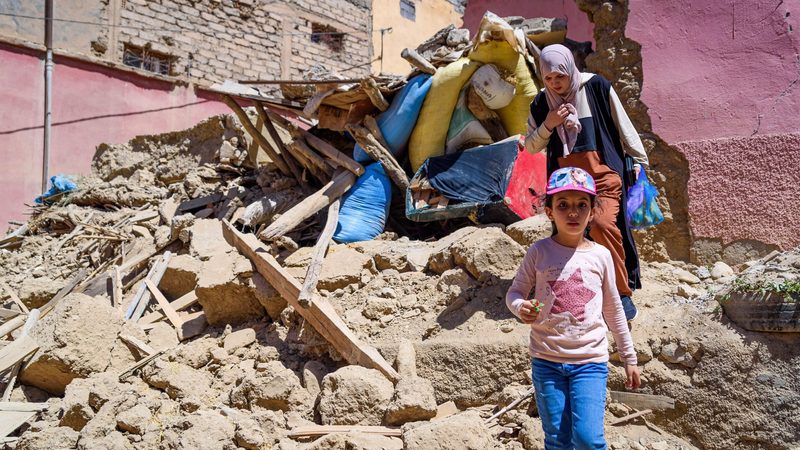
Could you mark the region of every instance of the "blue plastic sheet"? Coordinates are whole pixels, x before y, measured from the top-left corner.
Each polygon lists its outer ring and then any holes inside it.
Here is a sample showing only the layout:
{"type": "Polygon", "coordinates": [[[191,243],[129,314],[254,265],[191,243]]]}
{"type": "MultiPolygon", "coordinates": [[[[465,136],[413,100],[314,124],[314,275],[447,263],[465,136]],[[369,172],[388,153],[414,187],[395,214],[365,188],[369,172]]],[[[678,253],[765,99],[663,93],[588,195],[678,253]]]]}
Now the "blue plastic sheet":
{"type": "Polygon", "coordinates": [[[59,193],[68,192],[76,189],[77,185],[70,179],[63,175],[55,175],[50,178],[51,188],[42,195],[35,198],[34,201],[37,204],[42,204],[46,202],[48,198],[59,193]]]}
{"type": "Polygon", "coordinates": [[[336,242],[343,243],[371,240],[383,232],[391,201],[391,185],[389,179],[380,163],[374,163],[364,168],[365,172],[358,179],[355,184],[344,196],[340,209],[338,223],[333,238],[336,242]]]}
{"type": "Polygon", "coordinates": [[[660,224],[664,219],[663,214],[657,204],[656,199],[658,192],[656,188],[648,181],[644,168],[641,168],[640,173],[635,184],[628,191],[628,196],[626,206],[626,219],[631,228],[636,229],[642,229],[660,224]]]}
{"type": "MultiPolygon", "coordinates": [[[[389,108],[377,116],[376,121],[389,147],[390,152],[398,159],[400,155],[405,148],[413,130],[422,107],[423,102],[432,84],[432,77],[426,73],[413,78],[395,95],[389,108]]],[[[353,152],[354,159],[362,164],[371,162],[372,160],[359,145],[356,145],[353,152]]]]}

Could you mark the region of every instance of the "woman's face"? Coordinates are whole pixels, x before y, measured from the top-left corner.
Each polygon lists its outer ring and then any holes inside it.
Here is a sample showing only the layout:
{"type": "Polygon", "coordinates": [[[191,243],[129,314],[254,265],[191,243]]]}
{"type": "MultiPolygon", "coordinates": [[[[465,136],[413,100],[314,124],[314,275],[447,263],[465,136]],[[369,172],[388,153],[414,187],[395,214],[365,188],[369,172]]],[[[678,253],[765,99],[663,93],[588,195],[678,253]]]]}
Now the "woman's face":
{"type": "Polygon", "coordinates": [[[570,83],[570,79],[568,76],[558,72],[551,72],[545,76],[544,81],[547,88],[553,92],[559,95],[564,95],[569,88],[570,83]]]}

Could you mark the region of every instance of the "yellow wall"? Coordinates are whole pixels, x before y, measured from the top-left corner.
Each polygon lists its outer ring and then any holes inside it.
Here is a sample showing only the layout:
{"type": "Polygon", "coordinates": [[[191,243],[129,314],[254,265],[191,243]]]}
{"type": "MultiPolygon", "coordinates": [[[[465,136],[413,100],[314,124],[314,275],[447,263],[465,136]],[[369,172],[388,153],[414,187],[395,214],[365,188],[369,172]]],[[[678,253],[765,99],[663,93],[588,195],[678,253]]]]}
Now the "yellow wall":
{"type": "MultiPolygon", "coordinates": [[[[412,21],[400,15],[400,0],[373,0],[373,54],[376,59],[381,53],[381,28],[393,28],[392,32],[384,34],[382,72],[404,75],[410,71],[411,67],[400,55],[404,48],[415,48],[430,37],[437,31],[450,24],[454,24],[458,28],[463,24],[462,15],[454,10],[454,6],[446,0],[414,0],[416,11],[416,20],[412,21]]],[[[375,61],[372,68],[375,74],[381,72],[381,61],[375,61]]]]}

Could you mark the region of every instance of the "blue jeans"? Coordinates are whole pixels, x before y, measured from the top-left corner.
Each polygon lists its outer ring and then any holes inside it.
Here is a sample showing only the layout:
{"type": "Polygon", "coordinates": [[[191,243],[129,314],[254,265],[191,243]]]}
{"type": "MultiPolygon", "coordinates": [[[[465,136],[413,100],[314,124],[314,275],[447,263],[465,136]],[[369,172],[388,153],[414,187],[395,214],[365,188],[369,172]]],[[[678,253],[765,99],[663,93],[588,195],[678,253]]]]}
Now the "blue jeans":
{"type": "Polygon", "coordinates": [[[608,375],[607,363],[565,364],[552,362],[534,357],[532,364],[533,383],[536,391],[536,402],[541,419],[545,436],[545,450],[573,450],[606,449],[604,434],[604,420],[606,387],[608,375]]]}

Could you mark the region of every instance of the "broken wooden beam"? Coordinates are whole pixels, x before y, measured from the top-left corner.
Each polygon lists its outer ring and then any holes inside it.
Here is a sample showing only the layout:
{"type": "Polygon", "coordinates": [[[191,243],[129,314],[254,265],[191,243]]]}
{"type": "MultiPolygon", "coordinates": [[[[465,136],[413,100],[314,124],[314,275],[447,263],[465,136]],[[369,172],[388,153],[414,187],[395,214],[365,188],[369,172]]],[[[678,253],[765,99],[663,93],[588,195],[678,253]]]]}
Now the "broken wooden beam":
{"type": "Polygon", "coordinates": [[[363,123],[366,127],[373,135],[381,145],[388,149],[390,148],[376,120],[373,116],[368,115],[363,118],[363,123]]]}
{"type": "Polygon", "coordinates": [[[150,294],[147,288],[147,281],[151,281],[157,286],[166,271],[172,255],[171,251],[166,251],[159,260],[152,267],[146,278],[144,283],[140,286],[135,297],[129,306],[125,316],[126,320],[130,320],[137,321],[142,315],[150,300],[150,294]]]}
{"type": "MultiPolygon", "coordinates": [[[[19,373],[23,365],[23,359],[15,363],[11,369],[5,389],[2,398],[2,402],[8,402],[10,398],[19,373]]],[[[34,309],[28,316],[20,336],[20,338],[28,336],[30,332],[36,324],[40,316],[40,310],[34,309]]]]}
{"type": "MultiPolygon", "coordinates": [[[[194,290],[171,302],[170,305],[175,311],[182,311],[197,303],[198,298],[194,290]]],[[[163,312],[160,308],[155,311],[148,314],[139,319],[138,324],[143,325],[153,323],[165,317],[163,312]]]]}
{"type": "Polygon", "coordinates": [[[0,374],[10,369],[16,364],[21,361],[30,354],[36,351],[39,347],[38,343],[29,335],[25,335],[13,341],[1,349],[0,350],[0,374]]]}
{"type": "Polygon", "coordinates": [[[41,311],[41,317],[43,317],[50,313],[61,300],[72,292],[85,277],[87,273],[87,269],[83,268],[74,276],[70,282],[59,290],[54,297],[43,306],[38,309],[41,311]]]}
{"type": "Polygon", "coordinates": [[[514,408],[525,400],[531,397],[535,394],[535,389],[536,388],[532,387],[522,395],[507,406],[488,418],[485,422],[488,423],[500,417],[506,413],[514,408]]]}
{"type": "Polygon", "coordinates": [[[309,145],[341,166],[352,172],[356,175],[360,175],[364,173],[364,167],[360,164],[334,147],[334,146],[320,138],[292,123],[288,120],[266,108],[265,111],[270,119],[278,123],[292,134],[296,139],[299,135],[305,138],[309,145]]]}
{"type": "Polygon", "coordinates": [[[340,197],[348,190],[352,187],[356,180],[356,176],[351,172],[341,169],[339,169],[330,182],[329,182],[319,190],[306,198],[296,205],[284,213],[264,230],[259,236],[261,239],[272,239],[286,234],[306,219],[328,205],[334,200],[340,197]]]}
{"type": "Polygon", "coordinates": [[[351,364],[356,364],[379,370],[393,382],[399,381],[399,375],[374,347],[360,341],[339,316],[328,300],[315,295],[308,308],[303,306],[297,301],[302,285],[274,259],[254,235],[241,233],[228,222],[223,220],[223,236],[254,264],[257,270],[278,293],[321,335],[351,364]]]}
{"type": "Polygon", "coordinates": [[[371,78],[368,78],[361,81],[360,84],[362,88],[369,98],[373,105],[381,111],[386,111],[389,107],[389,102],[385,99],[378,86],[375,80],[371,78]]]}
{"type": "Polygon", "coordinates": [[[294,176],[290,170],[285,161],[279,156],[259,130],[257,130],[245,112],[231,96],[227,95],[222,95],[222,100],[236,115],[249,135],[260,145],[282,173],[287,176],[294,176]]]}
{"type": "Polygon", "coordinates": [[[372,158],[382,164],[386,173],[393,182],[401,191],[401,193],[405,193],[409,186],[409,179],[405,172],[388,149],[381,145],[372,133],[365,127],[353,124],[346,127],[356,140],[364,151],[372,158]]]}
{"type": "Polygon", "coordinates": [[[413,49],[405,48],[401,53],[401,57],[405,59],[415,67],[421,71],[428,74],[435,75],[437,69],[432,64],[413,49]]]}
{"type": "Polygon", "coordinates": [[[388,437],[402,437],[401,427],[368,426],[352,425],[305,425],[293,428],[288,432],[288,436],[292,438],[307,437],[316,437],[334,433],[348,433],[352,432],[365,434],[382,435],[388,437]]]}
{"type": "Polygon", "coordinates": [[[25,305],[17,295],[15,291],[6,283],[4,281],[0,281],[0,287],[5,290],[11,299],[20,309],[23,313],[27,314],[30,312],[29,308],[25,305]]]}
{"type": "Polygon", "coordinates": [[[289,152],[284,142],[279,135],[270,116],[267,114],[262,104],[258,102],[254,102],[257,113],[259,117],[271,138],[277,147],[278,152],[277,157],[282,159],[282,160],[288,167],[294,177],[299,181],[301,181],[301,172],[289,152]]]}
{"type": "Polygon", "coordinates": [[[614,420],[609,423],[612,425],[618,425],[653,412],[651,409],[647,409],[635,412],[614,420]]]}
{"type": "Polygon", "coordinates": [[[325,255],[330,244],[331,239],[337,227],[341,200],[336,198],[328,209],[328,215],[325,226],[316,243],[313,252],[311,262],[308,267],[302,288],[298,296],[299,303],[305,307],[309,306],[312,300],[321,271],[325,255]]]}
{"type": "Polygon", "coordinates": [[[610,391],[610,395],[612,400],[626,405],[637,410],[654,409],[652,410],[669,409],[674,409],[675,405],[675,400],[666,396],[618,391],[610,391]]]}
{"type": "Polygon", "coordinates": [[[303,138],[298,138],[290,144],[319,170],[329,177],[333,176],[333,169],[331,165],[326,162],[323,158],[318,155],[311,149],[303,138]]]}
{"type": "Polygon", "coordinates": [[[136,349],[142,357],[146,357],[157,352],[152,348],[152,347],[135,337],[134,336],[121,334],[119,337],[122,341],[136,349]]]}
{"type": "Polygon", "coordinates": [[[183,340],[182,331],[183,321],[175,310],[170,305],[168,301],[153,282],[145,278],[144,283],[154,297],[170,323],[175,327],[179,340],[183,340]]]}

